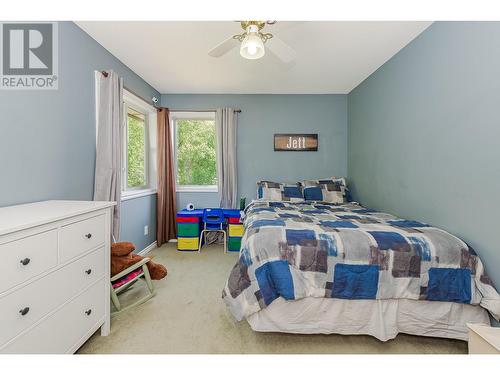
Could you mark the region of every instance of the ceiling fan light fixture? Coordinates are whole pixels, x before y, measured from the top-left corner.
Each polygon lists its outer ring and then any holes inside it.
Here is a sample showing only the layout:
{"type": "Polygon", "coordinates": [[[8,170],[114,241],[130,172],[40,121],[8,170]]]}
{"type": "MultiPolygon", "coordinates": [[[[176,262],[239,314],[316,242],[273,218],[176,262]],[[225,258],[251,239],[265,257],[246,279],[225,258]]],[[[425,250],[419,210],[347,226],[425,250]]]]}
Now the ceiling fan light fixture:
{"type": "Polygon", "coordinates": [[[247,30],[247,34],[243,40],[241,44],[240,51],[240,55],[245,58],[252,60],[262,58],[265,54],[265,48],[262,39],[259,35],[258,28],[254,25],[250,25],[247,30]]]}

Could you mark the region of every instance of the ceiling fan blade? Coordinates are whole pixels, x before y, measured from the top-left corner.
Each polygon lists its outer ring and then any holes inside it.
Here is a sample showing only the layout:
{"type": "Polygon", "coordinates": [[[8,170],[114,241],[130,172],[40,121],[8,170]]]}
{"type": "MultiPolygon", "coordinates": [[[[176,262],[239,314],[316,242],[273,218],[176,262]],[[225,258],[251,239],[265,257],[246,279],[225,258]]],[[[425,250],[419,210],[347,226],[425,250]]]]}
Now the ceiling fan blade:
{"type": "Polygon", "coordinates": [[[219,44],[208,52],[209,55],[213,57],[219,57],[225,54],[235,47],[239,44],[239,41],[235,39],[232,36],[219,44]]]}
{"type": "Polygon", "coordinates": [[[266,44],[271,53],[272,53],[280,60],[285,64],[289,64],[294,61],[296,57],[296,53],[294,49],[284,42],[279,38],[273,35],[273,38],[269,39],[266,44]]]}

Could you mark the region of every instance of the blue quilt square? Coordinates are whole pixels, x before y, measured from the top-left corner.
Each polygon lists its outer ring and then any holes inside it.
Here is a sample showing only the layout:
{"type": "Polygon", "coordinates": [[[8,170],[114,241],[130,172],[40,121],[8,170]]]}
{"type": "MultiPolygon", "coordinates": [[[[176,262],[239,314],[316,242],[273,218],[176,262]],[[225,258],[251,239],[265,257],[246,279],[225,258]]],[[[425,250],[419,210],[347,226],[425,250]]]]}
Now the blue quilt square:
{"type": "Polygon", "coordinates": [[[324,214],[328,213],[324,210],[318,209],[312,209],[308,210],[303,210],[302,213],[310,215],[311,215],[317,214],[315,215],[324,214]]]}
{"type": "Polygon", "coordinates": [[[378,291],[379,269],[379,265],[360,265],[342,264],[340,263],[335,265],[334,274],[333,287],[331,297],[333,298],[352,299],[376,299],[377,289],[378,291]]]}
{"type": "Polygon", "coordinates": [[[247,246],[243,246],[240,253],[240,260],[245,266],[249,267],[253,263],[251,258],[249,250],[247,246]]]}
{"type": "Polygon", "coordinates": [[[325,233],[319,233],[320,247],[322,250],[326,251],[328,256],[337,256],[337,246],[336,242],[335,237],[329,235],[325,233]]]}
{"type": "Polygon", "coordinates": [[[361,217],[356,215],[335,215],[340,219],[346,219],[353,220],[357,220],[361,219],[361,217]]]}
{"type": "Polygon", "coordinates": [[[275,209],[272,207],[258,207],[253,209],[253,213],[266,212],[275,212],[275,209]]]}
{"type": "Polygon", "coordinates": [[[280,208],[285,207],[285,204],[281,202],[269,202],[269,207],[276,207],[280,208]]]}
{"type": "Polygon", "coordinates": [[[370,231],[367,233],[371,234],[376,241],[380,250],[408,251],[410,251],[410,245],[401,234],[395,232],[383,231],[370,231]]]}
{"type": "Polygon", "coordinates": [[[293,245],[302,245],[310,242],[316,240],[316,235],[314,230],[304,230],[286,229],[286,236],[287,244],[292,246],[293,245]]]}
{"type": "Polygon", "coordinates": [[[279,213],[278,216],[282,218],[296,218],[301,217],[297,214],[285,213],[279,213]]]}
{"type": "Polygon", "coordinates": [[[336,221],[321,221],[321,225],[328,227],[337,228],[357,228],[359,227],[355,224],[349,221],[343,221],[340,220],[336,221]]]}
{"type": "Polygon", "coordinates": [[[255,274],[260,290],[262,296],[266,305],[269,305],[274,300],[280,296],[287,300],[294,300],[294,290],[293,281],[288,262],[283,260],[278,261],[272,261],[266,263],[255,270],[255,274]]]}
{"type": "Polygon", "coordinates": [[[431,259],[431,252],[429,243],[423,238],[413,237],[411,236],[407,238],[410,242],[412,247],[416,254],[420,256],[423,261],[430,261],[431,259]]]}
{"type": "Polygon", "coordinates": [[[312,186],[314,187],[305,187],[304,190],[304,199],[306,200],[321,201],[323,200],[323,196],[322,191],[320,187],[312,186]]]}
{"type": "Polygon", "coordinates": [[[376,212],[375,210],[369,209],[355,209],[351,211],[353,212],[363,214],[368,214],[376,212]]]}
{"type": "Polygon", "coordinates": [[[301,188],[296,186],[284,186],[283,188],[284,196],[287,198],[303,198],[303,193],[301,188]]]}
{"type": "Polygon", "coordinates": [[[470,303],[471,297],[471,271],[467,269],[439,268],[430,268],[428,273],[429,277],[427,292],[427,299],[434,301],[446,301],[464,303],[470,303]]]}
{"type": "Polygon", "coordinates": [[[325,209],[329,210],[333,207],[332,206],[324,204],[317,204],[312,206],[316,208],[316,209],[320,209],[324,210],[325,209]]]}
{"type": "Polygon", "coordinates": [[[276,227],[277,226],[284,227],[286,223],[282,220],[278,219],[259,219],[250,224],[252,228],[258,228],[268,226],[276,227]]]}
{"type": "Polygon", "coordinates": [[[405,228],[412,228],[429,227],[429,225],[417,221],[411,220],[392,220],[387,222],[391,225],[398,227],[405,228]]]}

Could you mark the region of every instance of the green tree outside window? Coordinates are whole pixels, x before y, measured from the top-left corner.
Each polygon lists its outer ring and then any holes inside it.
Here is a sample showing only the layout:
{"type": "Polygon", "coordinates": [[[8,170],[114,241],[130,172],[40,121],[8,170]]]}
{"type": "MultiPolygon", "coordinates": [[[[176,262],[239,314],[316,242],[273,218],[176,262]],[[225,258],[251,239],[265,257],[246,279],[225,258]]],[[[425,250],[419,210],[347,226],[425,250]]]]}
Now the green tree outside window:
{"type": "Polygon", "coordinates": [[[127,178],[127,187],[132,188],[138,188],[146,186],[145,159],[145,116],[142,114],[129,109],[129,111],[127,118],[128,131],[127,132],[128,137],[127,152],[127,165],[128,169],[127,178]]]}
{"type": "Polygon", "coordinates": [[[176,121],[177,129],[177,185],[217,185],[216,149],[216,143],[215,124],[213,120],[197,120],[179,119],[176,121]]]}

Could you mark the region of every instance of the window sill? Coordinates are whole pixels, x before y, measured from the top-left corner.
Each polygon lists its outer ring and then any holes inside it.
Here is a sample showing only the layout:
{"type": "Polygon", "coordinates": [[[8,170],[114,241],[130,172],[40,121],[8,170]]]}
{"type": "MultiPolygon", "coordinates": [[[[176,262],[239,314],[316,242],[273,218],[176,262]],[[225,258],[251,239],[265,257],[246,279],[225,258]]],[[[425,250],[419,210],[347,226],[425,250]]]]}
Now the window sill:
{"type": "Polygon", "coordinates": [[[157,189],[144,189],[140,190],[134,190],[126,191],[122,192],[121,201],[124,201],[138,198],[155,194],[157,193],[157,189]]]}
{"type": "Polygon", "coordinates": [[[183,186],[178,186],[176,187],[176,191],[177,193],[190,192],[190,193],[203,192],[218,193],[218,187],[216,186],[199,186],[189,185],[185,185],[183,186]]]}

